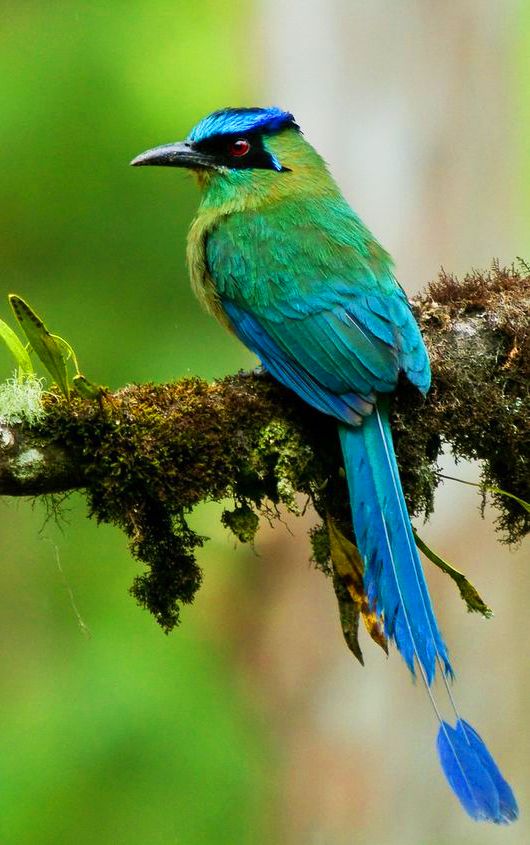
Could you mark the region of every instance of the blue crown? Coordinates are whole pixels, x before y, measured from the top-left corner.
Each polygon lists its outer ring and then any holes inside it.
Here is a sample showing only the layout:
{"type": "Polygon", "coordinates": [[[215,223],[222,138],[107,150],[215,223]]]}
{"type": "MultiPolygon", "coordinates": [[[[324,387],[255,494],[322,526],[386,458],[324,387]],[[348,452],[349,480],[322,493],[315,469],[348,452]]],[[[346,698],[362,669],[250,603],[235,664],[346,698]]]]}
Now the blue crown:
{"type": "Polygon", "coordinates": [[[199,142],[216,135],[231,134],[243,134],[255,130],[260,130],[267,133],[273,133],[290,126],[299,129],[292,114],[284,111],[277,107],[269,108],[229,108],[217,111],[203,118],[191,131],[188,139],[193,142],[199,142]]]}

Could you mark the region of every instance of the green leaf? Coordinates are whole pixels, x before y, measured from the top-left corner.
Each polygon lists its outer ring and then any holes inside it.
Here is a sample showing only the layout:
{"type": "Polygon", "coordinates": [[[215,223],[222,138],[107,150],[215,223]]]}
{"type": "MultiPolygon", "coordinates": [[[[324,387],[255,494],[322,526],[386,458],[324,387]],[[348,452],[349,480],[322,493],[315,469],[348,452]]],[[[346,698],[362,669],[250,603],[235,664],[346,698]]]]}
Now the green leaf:
{"type": "Polygon", "coordinates": [[[9,350],[15,358],[21,374],[25,376],[33,375],[34,371],[29,354],[26,348],[22,343],[14,331],[2,320],[0,320],[0,337],[4,342],[9,350]]]}
{"type": "Polygon", "coordinates": [[[80,373],[79,367],[76,355],[72,347],[66,340],[56,334],[50,335],[59,345],[65,354],[67,362],[71,357],[73,362],[76,373],[79,375],[80,373]]]}
{"type": "Polygon", "coordinates": [[[524,501],[524,499],[520,499],[519,496],[515,496],[513,493],[509,493],[505,490],[503,490],[499,487],[484,487],[483,489],[488,491],[488,493],[498,493],[502,496],[508,496],[509,499],[513,499],[520,504],[522,508],[523,508],[530,513],[530,503],[524,501]]]}
{"type": "Polygon", "coordinates": [[[468,611],[481,613],[485,618],[489,618],[493,616],[493,612],[491,608],[487,606],[474,586],[468,580],[464,574],[452,566],[437,554],[418,536],[417,532],[413,529],[416,544],[429,560],[433,563],[445,573],[448,574],[457,585],[461,596],[467,605],[468,611]]]}
{"type": "Polygon", "coordinates": [[[82,374],[78,372],[76,376],[73,379],[73,385],[75,390],[82,398],[99,401],[104,397],[107,392],[106,388],[100,385],[97,385],[91,382],[82,374]]]}
{"type": "Polygon", "coordinates": [[[11,293],[9,300],[16,318],[27,337],[31,346],[66,398],[69,399],[69,386],[65,358],[62,352],[65,342],[50,333],[42,321],[24,300],[11,293]]]}
{"type": "Polygon", "coordinates": [[[515,495],[496,487],[490,486],[486,486],[482,488],[491,493],[499,494],[510,498],[514,500],[520,504],[526,511],[530,513],[530,503],[523,500],[515,495]]]}
{"type": "Polygon", "coordinates": [[[468,481],[451,476],[445,475],[440,473],[439,477],[449,480],[451,480],[492,493],[502,495],[510,498],[516,501],[528,512],[530,512],[530,503],[529,503],[515,495],[500,488],[468,481]]]}

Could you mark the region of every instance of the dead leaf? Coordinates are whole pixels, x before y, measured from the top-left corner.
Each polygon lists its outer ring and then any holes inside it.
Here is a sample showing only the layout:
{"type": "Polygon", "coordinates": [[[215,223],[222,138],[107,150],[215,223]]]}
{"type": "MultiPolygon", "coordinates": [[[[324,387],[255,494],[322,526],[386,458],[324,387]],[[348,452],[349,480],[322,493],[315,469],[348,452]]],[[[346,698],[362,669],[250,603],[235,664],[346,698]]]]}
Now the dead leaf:
{"type": "MultiPolygon", "coordinates": [[[[384,634],[381,618],[377,614],[370,606],[364,590],[364,583],[363,579],[364,569],[362,559],[355,545],[346,538],[332,519],[328,515],[327,523],[330,545],[330,550],[334,571],[352,601],[356,614],[356,625],[348,617],[348,635],[353,642],[354,648],[346,635],[342,618],[343,632],[349,647],[363,664],[362,655],[357,639],[358,621],[360,615],[371,638],[388,654],[388,647],[387,640],[384,634]]],[[[340,608],[342,615],[341,601],[335,588],[340,608]]]]}

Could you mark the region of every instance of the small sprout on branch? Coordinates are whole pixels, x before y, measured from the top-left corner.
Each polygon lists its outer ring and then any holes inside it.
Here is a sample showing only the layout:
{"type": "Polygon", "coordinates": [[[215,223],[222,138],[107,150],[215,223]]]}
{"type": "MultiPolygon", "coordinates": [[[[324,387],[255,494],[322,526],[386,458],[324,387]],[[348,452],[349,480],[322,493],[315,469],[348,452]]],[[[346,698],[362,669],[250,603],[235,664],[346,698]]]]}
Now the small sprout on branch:
{"type": "Polygon", "coordinates": [[[79,371],[73,379],[73,387],[81,398],[87,399],[100,402],[108,394],[108,390],[101,385],[97,385],[91,382],[82,374],[79,371]]]}
{"type": "MultiPolygon", "coordinates": [[[[28,352],[33,350],[63,395],[69,402],[72,387],[81,398],[95,400],[101,405],[108,392],[105,387],[92,383],[80,372],[76,354],[71,345],[63,338],[50,332],[42,320],[25,300],[14,294],[9,294],[9,300],[15,316],[28,341],[27,345],[23,344],[15,333],[4,321],[0,319],[0,336],[18,364],[18,379],[21,383],[25,380],[35,381],[34,369],[28,352]],[[69,359],[73,363],[75,374],[70,384],[67,366],[69,359]]],[[[12,385],[6,389],[9,396],[13,391],[12,385]]],[[[28,420],[27,414],[23,419],[28,420]]]]}
{"type": "Polygon", "coordinates": [[[43,322],[23,299],[14,294],[10,294],[9,300],[16,318],[27,337],[31,346],[56,383],[66,399],[69,399],[69,385],[65,358],[63,352],[65,341],[50,333],[43,322]]]}

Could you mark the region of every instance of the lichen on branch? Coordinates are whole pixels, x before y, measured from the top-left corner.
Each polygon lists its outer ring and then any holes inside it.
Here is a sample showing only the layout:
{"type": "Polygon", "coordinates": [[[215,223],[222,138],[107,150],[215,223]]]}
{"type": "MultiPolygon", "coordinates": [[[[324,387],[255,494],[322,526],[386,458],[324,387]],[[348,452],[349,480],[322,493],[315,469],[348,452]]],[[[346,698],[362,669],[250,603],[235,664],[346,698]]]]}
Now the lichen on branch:
{"type": "MultiPolygon", "coordinates": [[[[133,555],[147,567],[131,587],[138,601],[150,609],[166,632],[178,622],[180,603],[192,601],[202,576],[194,555],[204,540],[187,525],[186,516],[201,500],[229,501],[221,521],[242,541],[252,541],[262,510],[270,516],[280,504],[296,512],[299,501],[311,501],[323,523],[312,530],[313,555],[318,566],[331,575],[327,521],[330,516],[345,536],[351,536],[349,506],[334,420],[317,413],[263,373],[241,373],[209,384],[195,377],[164,385],[130,385],[98,403],[74,397],[70,402],[53,395],[45,397],[45,418],[32,424],[3,425],[0,430],[0,495],[35,495],[84,488],[91,517],[117,525],[127,534],[133,555]]],[[[437,463],[445,443],[458,458],[480,459],[484,482],[530,500],[530,274],[525,267],[502,269],[495,264],[488,273],[471,273],[460,282],[443,272],[413,303],[430,352],[434,384],[425,401],[408,385],[400,385],[394,405],[393,424],[398,458],[409,508],[413,514],[431,514],[435,489],[440,482],[437,463]]],[[[514,542],[530,531],[530,515],[513,500],[494,495],[502,538],[514,542]]]]}

